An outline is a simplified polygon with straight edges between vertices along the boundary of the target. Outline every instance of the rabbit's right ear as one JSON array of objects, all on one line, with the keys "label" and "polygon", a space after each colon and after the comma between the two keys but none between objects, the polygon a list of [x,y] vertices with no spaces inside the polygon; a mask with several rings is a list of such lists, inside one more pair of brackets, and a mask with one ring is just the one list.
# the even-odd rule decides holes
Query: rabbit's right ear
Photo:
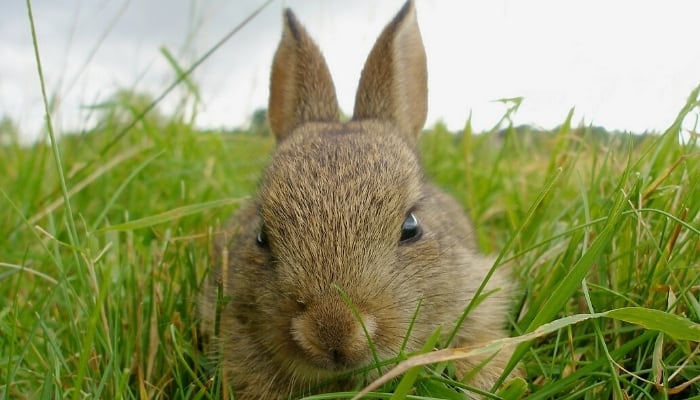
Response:
[{"label": "rabbit's right ear", "polygon": [[284,31],[273,61],[271,76],[268,112],[270,126],[279,142],[295,128],[305,122],[337,122],[340,114],[333,83],[326,63],[319,49],[299,22],[291,10],[287,9],[284,15]]}]

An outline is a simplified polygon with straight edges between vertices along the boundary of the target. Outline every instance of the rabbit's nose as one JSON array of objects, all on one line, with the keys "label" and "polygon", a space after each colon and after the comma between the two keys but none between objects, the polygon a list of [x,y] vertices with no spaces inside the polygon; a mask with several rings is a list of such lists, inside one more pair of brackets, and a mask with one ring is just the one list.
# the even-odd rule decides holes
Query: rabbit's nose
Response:
[{"label": "rabbit's nose", "polygon": [[374,336],[376,328],[376,321],[372,315],[361,315],[362,323],[358,320],[346,304],[341,301],[323,301],[308,306],[304,312],[292,320],[291,326],[292,336],[301,349],[304,356],[309,362],[323,368],[344,369],[361,365],[369,360],[369,342]]}]

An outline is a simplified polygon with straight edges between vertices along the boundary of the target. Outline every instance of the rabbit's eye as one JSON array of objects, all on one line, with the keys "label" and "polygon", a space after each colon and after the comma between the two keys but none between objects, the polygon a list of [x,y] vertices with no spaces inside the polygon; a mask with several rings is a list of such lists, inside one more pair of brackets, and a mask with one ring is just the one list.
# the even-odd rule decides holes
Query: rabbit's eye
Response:
[{"label": "rabbit's eye", "polygon": [[419,222],[417,218],[413,213],[409,213],[404,221],[402,225],[400,240],[400,244],[410,243],[417,240],[421,237],[422,233],[422,229]]},{"label": "rabbit's eye", "polygon": [[256,237],[256,241],[257,245],[263,248],[267,248],[268,246],[268,240],[266,232],[263,226],[258,233]]}]

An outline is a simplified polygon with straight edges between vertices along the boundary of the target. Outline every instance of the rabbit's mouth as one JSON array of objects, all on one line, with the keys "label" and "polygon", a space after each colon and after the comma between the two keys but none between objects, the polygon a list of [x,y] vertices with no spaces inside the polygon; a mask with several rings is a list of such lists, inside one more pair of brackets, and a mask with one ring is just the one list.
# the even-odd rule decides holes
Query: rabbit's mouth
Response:
[{"label": "rabbit's mouth", "polygon": [[339,349],[331,349],[328,354],[323,354],[311,355],[307,352],[304,352],[300,355],[303,361],[310,369],[315,375],[326,375],[333,376],[355,370],[365,365],[368,361],[367,357],[362,357],[362,361],[352,360]]}]

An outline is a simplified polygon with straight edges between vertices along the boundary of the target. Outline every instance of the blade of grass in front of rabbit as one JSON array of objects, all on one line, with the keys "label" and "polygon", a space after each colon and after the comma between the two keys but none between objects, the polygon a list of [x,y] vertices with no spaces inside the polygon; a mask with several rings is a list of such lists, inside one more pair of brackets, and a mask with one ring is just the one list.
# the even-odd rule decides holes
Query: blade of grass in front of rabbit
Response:
[{"label": "blade of grass in front of rabbit", "polygon": [[355,318],[360,324],[363,330],[363,332],[367,340],[377,371],[381,375],[382,373],[381,364],[375,347],[370,334],[366,327],[364,322],[349,296],[347,294],[339,285],[333,284],[333,285],[340,295],[343,300],[350,309],[353,314]]}]

